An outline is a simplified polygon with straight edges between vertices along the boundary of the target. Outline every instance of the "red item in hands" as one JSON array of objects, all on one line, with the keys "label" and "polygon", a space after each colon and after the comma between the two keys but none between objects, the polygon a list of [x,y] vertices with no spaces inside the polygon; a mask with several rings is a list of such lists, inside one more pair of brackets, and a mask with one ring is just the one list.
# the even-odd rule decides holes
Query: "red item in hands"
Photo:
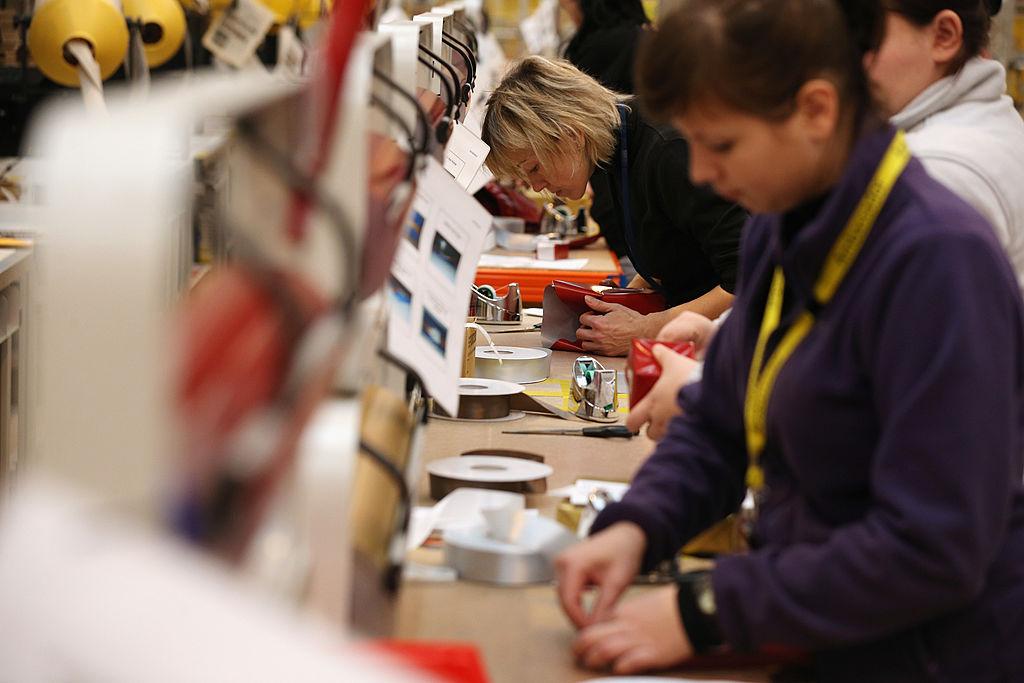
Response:
[{"label": "red item in hands", "polygon": [[634,408],[650,391],[661,375],[661,367],[653,354],[653,349],[657,346],[665,346],[677,353],[693,359],[696,353],[696,348],[694,342],[666,342],[647,339],[633,339],[631,345],[629,353],[626,373],[630,389],[630,408]]},{"label": "red item in hands", "polygon": [[538,230],[543,216],[543,209],[516,190],[493,181],[488,183],[474,195],[478,202],[493,216],[522,218],[533,231]]},{"label": "red item in hands", "polygon": [[374,641],[374,647],[385,651],[395,656],[413,669],[430,673],[449,683],[489,683],[479,650],[473,644],[463,643],[433,642],[390,640]]},{"label": "red item in hands", "polygon": [[623,305],[644,315],[665,309],[666,303],[662,294],[650,289],[617,288],[556,280],[545,289],[543,302],[542,343],[553,350],[584,352],[582,345],[575,337],[580,325],[579,319],[580,315],[591,310],[584,299],[588,296],[607,302]]}]

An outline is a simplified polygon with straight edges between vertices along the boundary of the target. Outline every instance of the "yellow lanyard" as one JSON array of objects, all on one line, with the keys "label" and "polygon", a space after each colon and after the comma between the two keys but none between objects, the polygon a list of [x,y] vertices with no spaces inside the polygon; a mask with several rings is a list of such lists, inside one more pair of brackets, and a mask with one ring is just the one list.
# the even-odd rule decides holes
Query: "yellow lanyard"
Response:
[{"label": "yellow lanyard", "polygon": [[[767,341],[779,326],[784,299],[785,277],[782,268],[776,265],[749,373],[744,409],[744,417],[749,461],[745,482],[750,489],[759,490],[764,487],[764,474],[760,462],[766,439],[766,425],[768,406],[777,376],[796,348],[812,329],[815,320],[811,311],[802,312],[765,363],[764,354]],[[814,288],[815,301],[823,305],[830,301],[858,255],[896,181],[909,161],[910,155],[902,132],[897,132],[860,201],[830,251]]]}]

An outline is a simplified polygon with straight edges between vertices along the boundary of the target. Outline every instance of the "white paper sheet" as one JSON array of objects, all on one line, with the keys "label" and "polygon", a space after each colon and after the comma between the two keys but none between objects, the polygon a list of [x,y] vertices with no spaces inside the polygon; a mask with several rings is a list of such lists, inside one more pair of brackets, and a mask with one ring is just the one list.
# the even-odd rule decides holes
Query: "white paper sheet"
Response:
[{"label": "white paper sheet", "polygon": [[508,256],[489,254],[484,254],[480,256],[478,267],[490,268],[527,269],[560,270],[584,270],[589,259],[567,259],[552,261],[542,261],[535,258]]},{"label": "white paper sheet", "polygon": [[485,161],[490,150],[489,146],[465,126],[457,123],[445,148],[444,167],[462,188],[467,190]]},{"label": "white paper sheet", "polygon": [[389,351],[418,372],[430,394],[451,415],[458,411],[458,380],[462,367],[464,331],[471,287],[484,241],[491,223],[491,216],[431,157],[418,180],[417,193],[406,221],[389,280],[390,308],[387,346]]}]

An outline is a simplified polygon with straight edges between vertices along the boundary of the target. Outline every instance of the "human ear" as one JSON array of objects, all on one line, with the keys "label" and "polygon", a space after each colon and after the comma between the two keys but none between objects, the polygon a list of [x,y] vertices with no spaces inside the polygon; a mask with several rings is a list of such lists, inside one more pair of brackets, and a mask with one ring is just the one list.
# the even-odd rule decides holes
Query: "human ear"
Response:
[{"label": "human ear", "polygon": [[940,65],[947,65],[958,56],[963,46],[963,28],[961,19],[954,11],[946,9],[937,13],[929,26],[930,42],[930,51],[933,61]]},{"label": "human ear", "polygon": [[795,113],[804,132],[810,140],[821,143],[830,140],[836,132],[840,118],[840,108],[839,95],[835,85],[830,81],[821,78],[808,80],[799,90],[795,99]]}]

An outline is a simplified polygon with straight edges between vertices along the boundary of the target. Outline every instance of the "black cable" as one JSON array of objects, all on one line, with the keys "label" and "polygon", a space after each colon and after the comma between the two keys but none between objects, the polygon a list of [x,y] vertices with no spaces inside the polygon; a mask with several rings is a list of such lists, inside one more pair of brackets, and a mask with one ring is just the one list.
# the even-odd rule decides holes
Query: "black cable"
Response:
[{"label": "black cable", "polygon": [[479,55],[479,45],[476,36],[475,29],[469,19],[459,19],[453,16],[453,23],[458,26],[465,36],[475,55]]},{"label": "black cable", "polygon": [[422,142],[418,150],[419,154],[426,155],[429,151],[429,123],[425,113],[414,95],[406,90],[386,74],[378,69],[373,69],[373,75],[388,86],[411,104],[415,111],[417,118],[422,129]]},{"label": "black cable", "polygon": [[[459,77],[457,70],[451,64],[429,49],[424,46],[420,45],[419,49],[444,67],[450,74],[454,87],[454,91],[461,94],[463,84]],[[460,105],[465,101],[461,99],[456,106]]]},{"label": "black cable", "polygon": [[[471,88],[475,86],[476,72],[476,63],[468,46],[448,34],[442,34],[442,42],[447,45],[460,54],[467,66],[467,84]],[[467,94],[464,99],[469,99]]]},{"label": "black cable", "polygon": [[[397,486],[399,490],[399,499],[400,515],[398,528],[393,530],[392,534],[403,534],[407,533],[411,516],[412,502],[411,492],[403,475],[396,465],[384,455],[361,439],[359,443],[359,452],[367,456],[380,467],[385,473]],[[401,561],[397,561],[391,557],[390,543],[385,553],[387,557],[388,566],[383,577],[383,584],[389,592],[394,593],[397,589],[400,581],[401,571]]]},{"label": "black cable", "polygon": [[410,160],[405,175],[405,180],[411,179],[414,173],[417,153],[413,131],[400,115],[385,101],[375,94],[371,93],[370,100],[372,105],[376,106],[381,110],[395,123],[400,126],[405,134],[410,146]]},{"label": "black cable", "polygon": [[332,196],[322,190],[310,175],[299,169],[290,155],[278,149],[259,133],[253,120],[247,116],[238,120],[237,129],[241,137],[258,153],[257,158],[266,161],[269,167],[293,190],[312,203],[326,215],[341,243],[341,249],[346,263],[345,282],[338,298],[338,307],[344,318],[348,319],[359,294],[359,256],[358,239],[344,212]]},{"label": "black cable", "polygon": [[429,60],[419,54],[418,61],[439,77],[444,87],[447,96],[446,101],[446,115],[450,118],[454,110],[453,107],[459,106],[455,101],[455,96],[452,84],[448,79],[448,75],[444,73]]}]

